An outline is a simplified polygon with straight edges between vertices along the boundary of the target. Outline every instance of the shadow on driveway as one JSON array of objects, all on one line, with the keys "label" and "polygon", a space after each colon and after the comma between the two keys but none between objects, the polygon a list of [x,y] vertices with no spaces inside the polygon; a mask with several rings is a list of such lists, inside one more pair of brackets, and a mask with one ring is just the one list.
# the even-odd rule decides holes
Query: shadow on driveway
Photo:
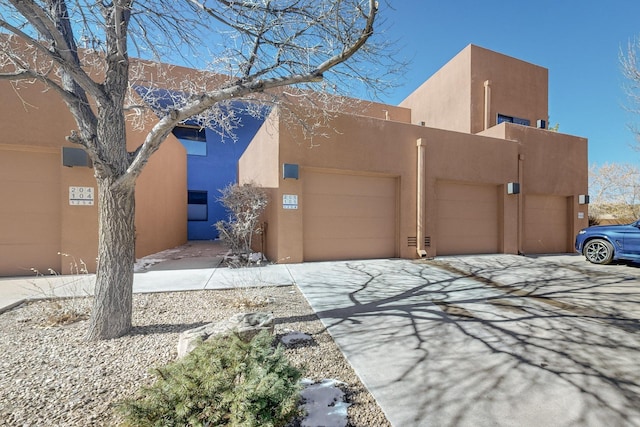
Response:
[{"label": "shadow on driveway", "polygon": [[486,257],[455,257],[436,262],[414,262],[406,260],[380,260],[290,265],[290,270],[298,285],[394,426],[621,426],[640,425],[640,343],[638,314],[640,310],[639,281],[620,274],[593,274],[542,260],[507,255]]}]

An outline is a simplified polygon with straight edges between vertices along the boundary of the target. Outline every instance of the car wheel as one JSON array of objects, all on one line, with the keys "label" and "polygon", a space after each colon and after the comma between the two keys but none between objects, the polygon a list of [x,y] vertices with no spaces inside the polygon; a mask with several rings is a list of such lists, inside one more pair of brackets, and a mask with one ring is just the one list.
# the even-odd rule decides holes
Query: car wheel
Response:
[{"label": "car wheel", "polygon": [[596,264],[607,264],[611,262],[613,257],[614,251],[613,247],[608,241],[601,239],[595,239],[589,241],[585,246],[583,251],[584,255],[589,262]]}]

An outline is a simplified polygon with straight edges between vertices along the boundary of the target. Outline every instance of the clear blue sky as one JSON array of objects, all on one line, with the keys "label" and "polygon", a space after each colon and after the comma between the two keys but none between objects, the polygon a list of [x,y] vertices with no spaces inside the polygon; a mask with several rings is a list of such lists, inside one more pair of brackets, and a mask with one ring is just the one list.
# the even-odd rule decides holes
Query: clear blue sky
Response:
[{"label": "clear blue sky", "polygon": [[640,0],[563,0],[526,2],[522,1],[470,0],[448,1],[420,0],[391,1],[395,10],[381,9],[390,38],[397,40],[401,57],[410,60],[410,67],[401,85],[393,94],[382,99],[387,103],[397,104],[468,44],[475,44],[547,68],[549,72],[549,111],[551,124],[559,123],[561,132],[589,138],[589,162],[601,164],[607,162],[639,164],[640,154],[632,149],[636,139],[627,126],[632,123],[640,124],[640,117],[635,117],[623,108],[629,104],[623,88],[624,79],[620,71],[619,54],[621,48],[625,49],[629,41],[640,36]]}]

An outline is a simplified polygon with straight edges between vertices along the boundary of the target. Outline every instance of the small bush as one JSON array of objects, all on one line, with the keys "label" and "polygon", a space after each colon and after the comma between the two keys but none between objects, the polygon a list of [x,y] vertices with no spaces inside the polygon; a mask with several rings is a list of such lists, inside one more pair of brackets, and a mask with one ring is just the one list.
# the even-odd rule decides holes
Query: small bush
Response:
[{"label": "small bush", "polygon": [[253,236],[260,233],[259,220],[267,205],[268,199],[266,192],[261,188],[253,184],[246,184],[242,185],[232,184],[220,190],[221,194],[219,200],[229,212],[229,221],[219,220],[215,225],[222,241],[229,245],[232,255],[237,256],[241,265],[250,265],[250,255],[252,251],[252,244]]},{"label": "small bush", "polygon": [[301,372],[290,365],[280,346],[273,348],[271,335],[263,331],[247,344],[235,336],[207,341],[199,346],[181,360],[155,370],[157,380],[152,386],[143,388],[138,398],[125,401],[121,407],[126,419],[124,425],[129,426],[236,426],[248,427],[259,426],[284,426],[298,414],[299,384]]},{"label": "small bush", "polygon": [[30,316],[36,321],[49,326],[64,325],[88,319],[93,299],[88,292],[95,284],[94,276],[88,272],[87,267],[83,260],[77,261],[73,256],[63,253],[58,254],[69,259],[69,275],[62,275],[50,268],[47,276],[34,268],[30,269],[36,276],[36,280],[30,282],[30,286],[35,293],[37,298],[49,300],[47,304],[29,304]]}]

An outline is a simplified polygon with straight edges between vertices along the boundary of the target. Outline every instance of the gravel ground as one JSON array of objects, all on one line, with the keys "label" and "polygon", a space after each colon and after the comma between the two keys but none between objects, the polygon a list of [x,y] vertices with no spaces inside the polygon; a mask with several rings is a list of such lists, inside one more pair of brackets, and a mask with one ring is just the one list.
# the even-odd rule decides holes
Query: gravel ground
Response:
[{"label": "gravel ground", "polygon": [[[50,326],[51,315],[56,316],[60,307],[45,301],[26,304],[0,315],[0,426],[104,426],[117,425],[119,420],[113,406],[124,398],[132,396],[141,385],[150,383],[153,378],[148,370],[175,360],[179,332],[208,323],[226,319],[239,312],[262,310],[272,312],[276,318],[276,333],[278,337],[290,331],[300,331],[313,336],[313,342],[289,347],[286,352],[294,365],[302,367],[307,377],[316,380],[334,378],[346,383],[345,390],[349,403],[349,426],[390,426],[382,411],[355,374],[298,289],[294,287],[266,287],[261,288],[134,295],[133,329],[129,335],[118,339],[87,343],[83,338],[88,322],[83,320],[61,326]],[[63,300],[63,309],[72,302]]]}]

